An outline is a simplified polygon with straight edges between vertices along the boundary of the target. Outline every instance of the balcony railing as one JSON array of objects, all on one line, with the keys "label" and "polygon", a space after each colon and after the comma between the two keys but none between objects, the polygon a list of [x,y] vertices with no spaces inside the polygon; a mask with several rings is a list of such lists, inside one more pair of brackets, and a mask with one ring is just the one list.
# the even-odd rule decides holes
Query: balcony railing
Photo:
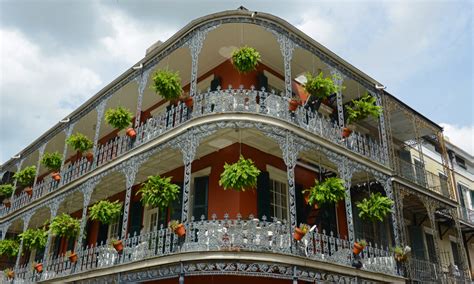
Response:
[{"label": "balcony railing", "polygon": [[408,180],[412,182],[444,196],[448,198],[451,198],[449,191],[448,186],[447,180],[441,178],[440,176],[426,170],[423,166],[410,163],[406,161],[399,158],[398,161],[398,174]]},{"label": "balcony railing", "polygon": [[[249,220],[242,220],[239,215],[236,220],[227,219],[216,220],[214,215],[212,220],[193,221],[185,224],[186,230],[185,236],[180,238],[169,229],[162,226],[157,230],[137,236],[130,236],[123,240],[124,248],[121,254],[117,253],[108,240],[104,244],[89,246],[77,252],[79,260],[72,264],[67,256],[49,256],[45,270],[41,276],[34,271],[31,264],[25,264],[18,267],[15,272],[17,278],[33,281],[41,279],[54,279],[88,271],[94,270],[166,256],[189,252],[221,252],[225,251],[238,252],[257,252],[278,255],[297,256],[312,260],[337,264],[347,267],[340,270],[351,269],[352,257],[352,246],[347,240],[336,237],[332,232],[328,234],[314,230],[307,233],[301,241],[294,241],[293,237],[288,224],[277,220],[271,222],[255,219],[251,215]],[[364,270],[397,276],[397,272],[394,256],[387,251],[369,244],[360,255]]]},{"label": "balcony railing", "polygon": [[459,207],[461,219],[470,223],[473,223],[474,225],[474,210],[469,209],[464,207]]},{"label": "balcony railing", "polygon": [[94,153],[94,164],[84,157],[68,165],[60,172],[62,180],[57,182],[48,177],[34,186],[33,193],[31,197],[23,193],[13,198],[11,209],[0,204],[0,217],[20,208],[52,191],[77,179],[94,169],[107,163],[135,148],[192,119],[218,113],[250,113],[279,119],[302,128],[320,137],[381,164],[387,164],[381,145],[373,138],[354,131],[350,137],[345,139],[341,138],[341,131],[337,124],[322,114],[300,107],[294,112],[289,112],[287,99],[270,92],[242,89],[229,89],[225,90],[211,91],[194,96],[194,110],[188,109],[181,101],[177,106],[173,106],[168,110],[150,118],[144,123],[136,127],[137,137],[133,139],[127,136],[118,136],[107,143],[99,146]]}]

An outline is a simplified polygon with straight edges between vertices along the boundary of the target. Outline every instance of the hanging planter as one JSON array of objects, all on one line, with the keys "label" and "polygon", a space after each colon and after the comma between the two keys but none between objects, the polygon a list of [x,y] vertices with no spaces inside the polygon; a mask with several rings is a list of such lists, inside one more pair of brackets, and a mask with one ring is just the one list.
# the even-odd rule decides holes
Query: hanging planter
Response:
[{"label": "hanging planter", "polygon": [[232,54],[232,63],[235,69],[240,73],[247,73],[256,70],[258,64],[261,59],[260,54],[257,50],[251,47],[245,46],[235,50]]},{"label": "hanging planter", "polygon": [[334,84],[334,82],[337,78],[338,75],[334,75],[331,77],[324,77],[323,72],[321,72],[315,76],[309,72],[305,74],[307,82],[303,86],[308,94],[320,100],[323,100],[343,89],[343,87],[340,87]]},{"label": "hanging planter", "polygon": [[123,251],[123,244],[122,240],[112,239],[111,241],[112,245],[117,252],[120,253]]},{"label": "hanging planter", "polygon": [[128,127],[132,124],[133,115],[128,109],[118,106],[120,107],[118,107],[114,109],[108,109],[105,114],[105,118],[106,122],[114,128],[121,130],[126,129],[127,127],[126,135],[130,137],[130,138],[134,138],[136,137],[136,133],[134,129],[130,127],[129,129]]},{"label": "hanging planter", "polygon": [[383,222],[385,218],[388,214],[392,212],[392,206],[394,203],[392,200],[385,196],[383,196],[378,192],[376,193],[371,193],[369,198],[364,198],[362,201],[355,203],[359,210],[359,217],[362,219],[373,222],[380,221],[378,222]]},{"label": "hanging planter", "polygon": [[411,247],[407,246],[406,246],[403,248],[399,246],[397,246],[393,249],[394,255],[394,257],[397,262],[404,262],[407,260],[408,256],[411,251]]},{"label": "hanging planter", "polygon": [[76,151],[77,151],[82,154],[86,153],[85,155],[87,160],[92,163],[93,157],[93,153],[89,151],[92,149],[94,144],[89,138],[84,135],[80,133],[77,133],[72,135],[66,140],[66,143],[70,146]]},{"label": "hanging planter", "polygon": [[60,181],[61,177],[59,173],[60,167],[61,169],[62,159],[62,155],[57,152],[52,152],[54,153],[45,153],[41,159],[41,163],[48,168],[52,173],[51,175],[54,181]]},{"label": "hanging planter", "polygon": [[347,197],[345,185],[345,180],[335,177],[331,177],[326,179],[322,182],[315,180],[314,186],[310,188],[303,191],[303,194],[308,194],[308,204],[312,206],[315,205],[321,205],[325,204],[336,203],[341,200]]},{"label": "hanging planter", "polygon": [[148,207],[155,208],[159,208],[162,212],[169,207],[173,201],[177,199],[179,194],[180,188],[178,185],[171,183],[171,177],[161,177],[158,175],[154,176],[149,176],[147,180],[138,191],[137,195],[141,194],[141,200],[142,204]]},{"label": "hanging planter", "polygon": [[257,183],[257,178],[261,171],[256,167],[251,159],[245,159],[241,154],[239,159],[235,164],[230,164],[225,163],[224,170],[220,176],[219,185],[224,187],[224,190],[231,189],[238,191],[244,191],[247,189],[252,189],[256,187]]},{"label": "hanging planter", "polygon": [[3,239],[5,240],[0,240],[0,257],[3,256],[9,257],[9,258],[17,256],[19,251],[19,243],[17,240],[11,239]]},{"label": "hanging planter", "polygon": [[180,75],[179,77],[179,72],[174,72],[166,70],[159,70],[154,74],[153,79],[153,88],[156,93],[160,95],[167,100],[171,101],[179,99],[182,93],[181,80]]},{"label": "hanging planter", "polygon": [[122,213],[122,204],[118,200],[113,202],[106,200],[102,200],[90,207],[89,212],[89,216],[91,220],[97,220],[104,224],[109,224],[113,221],[117,219]]},{"label": "hanging planter", "polygon": [[178,237],[182,237],[185,235],[186,231],[184,224],[181,223],[177,220],[173,220],[169,222],[169,226],[171,230],[173,230],[174,233],[178,235]]},{"label": "hanging planter", "polygon": [[52,221],[50,225],[50,229],[54,236],[69,238],[74,238],[78,235],[80,228],[80,222],[78,219],[74,218],[67,214],[63,213],[63,214],[56,216]]},{"label": "hanging planter", "polygon": [[[383,110],[382,106],[376,106],[376,98],[367,93],[360,98],[355,100],[352,100],[350,105],[346,106],[347,120],[347,124],[349,125],[353,123],[364,119],[368,117],[372,117],[378,120]],[[345,136],[344,129],[342,135],[344,137],[348,137],[352,131],[348,132],[349,134],[346,133],[347,136]]]},{"label": "hanging planter", "polygon": [[353,252],[355,256],[356,255],[360,254],[367,245],[367,242],[363,239],[358,242],[354,242],[353,248]]},{"label": "hanging planter", "polygon": [[14,190],[14,189],[13,185],[9,184],[2,184],[4,185],[0,185],[0,196],[7,198],[7,199],[10,198]]},{"label": "hanging planter", "polygon": [[26,186],[31,186],[33,185],[36,174],[36,167],[34,166],[29,166],[18,172],[14,174],[13,178],[21,185]]},{"label": "hanging planter", "polygon": [[43,249],[46,245],[47,240],[48,236],[48,231],[47,231],[43,228],[39,228],[37,229],[28,229],[19,235],[20,239],[23,243],[23,246],[27,249],[31,251],[33,249],[39,250]]},{"label": "hanging planter", "polygon": [[302,239],[306,234],[309,230],[309,226],[305,224],[301,224],[299,228],[297,227],[295,228],[293,236],[296,241],[298,241]]}]

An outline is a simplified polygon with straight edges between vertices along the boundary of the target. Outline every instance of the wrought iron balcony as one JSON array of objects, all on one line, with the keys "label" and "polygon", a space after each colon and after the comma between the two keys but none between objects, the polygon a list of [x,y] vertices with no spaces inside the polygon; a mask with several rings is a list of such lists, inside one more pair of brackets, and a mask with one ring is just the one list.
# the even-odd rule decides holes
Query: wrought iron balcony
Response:
[{"label": "wrought iron balcony", "polygon": [[398,167],[397,171],[399,175],[408,180],[432,191],[451,199],[452,198],[449,192],[449,189],[447,179],[443,179],[438,175],[426,170],[423,166],[414,164],[398,158]]},{"label": "wrought iron balcony", "polygon": [[[227,214],[223,220],[217,220],[214,214],[212,220],[191,221],[185,224],[186,234],[181,238],[174,234],[172,230],[162,227],[157,230],[137,236],[130,236],[123,240],[124,249],[120,254],[114,249],[109,240],[102,244],[87,247],[82,250],[76,250],[78,261],[72,264],[67,256],[48,256],[43,274],[37,274],[32,268],[32,264],[23,264],[15,270],[17,279],[23,279],[31,281],[44,280],[51,280],[89,271],[148,260],[158,257],[162,257],[191,252],[229,252],[234,253],[245,252],[262,253],[272,260],[279,255],[300,257],[309,260],[341,265],[341,270],[354,269],[351,265],[353,260],[352,246],[347,240],[336,237],[333,233],[320,232],[316,229],[307,233],[301,241],[294,241],[289,224],[284,221],[275,220],[271,222],[266,221],[265,217],[259,220],[250,215],[248,220],[242,220],[239,215],[237,219],[229,220]],[[392,254],[376,245],[368,245],[361,254],[362,270],[397,276],[399,272]]]},{"label": "wrought iron balcony", "polygon": [[467,270],[465,275],[463,271],[456,268],[452,265],[441,265],[425,260],[421,260],[414,258],[410,258],[407,266],[409,270],[409,278],[414,281],[418,281],[422,283],[467,283],[462,279],[469,279],[469,273]]},{"label": "wrought iron balcony", "polygon": [[127,136],[118,136],[107,143],[99,146],[94,153],[94,161],[90,162],[84,157],[66,166],[60,173],[62,178],[60,182],[53,181],[49,176],[34,186],[32,196],[23,193],[13,198],[11,209],[0,204],[0,217],[21,208],[30,202],[39,198],[73,181],[95,169],[111,161],[137,147],[195,118],[225,113],[246,113],[275,118],[299,127],[332,143],[339,145],[353,152],[366,157],[375,162],[382,164],[388,164],[380,143],[371,137],[354,131],[348,138],[342,139],[341,130],[337,124],[322,114],[300,107],[294,112],[288,111],[288,100],[272,92],[260,91],[252,89],[228,89],[224,90],[210,91],[195,96],[193,110],[189,109],[182,102],[166,111],[150,118],[145,122],[136,127],[137,136],[133,139]]}]

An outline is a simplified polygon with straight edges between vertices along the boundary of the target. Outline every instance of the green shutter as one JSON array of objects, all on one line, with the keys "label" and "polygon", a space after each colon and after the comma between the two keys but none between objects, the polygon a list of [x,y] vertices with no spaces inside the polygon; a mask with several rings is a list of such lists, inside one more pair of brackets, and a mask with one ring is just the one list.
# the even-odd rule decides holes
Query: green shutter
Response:
[{"label": "green shutter", "polygon": [[272,215],[270,212],[270,182],[269,173],[265,171],[262,171],[257,178],[257,215],[260,220],[262,216],[266,216],[268,221]]},{"label": "green shutter", "polygon": [[302,192],[304,189],[302,185],[300,184],[296,184],[295,187],[296,208],[297,210],[296,214],[297,220],[297,225],[301,224],[302,223],[307,223],[307,219],[309,211],[311,210],[310,206],[305,205],[304,197]]},{"label": "green shutter", "polygon": [[194,180],[194,198],[193,215],[195,218],[195,220],[199,220],[203,214],[205,219],[209,218],[208,217],[208,189],[209,179],[208,175],[203,177],[196,177]]},{"label": "green shutter", "polygon": [[[142,228],[142,222],[143,206],[141,202],[142,201],[137,201],[133,202],[132,200],[129,212],[129,217],[130,223],[128,232],[132,237],[134,234],[139,235]],[[120,229],[119,232],[121,232],[121,226],[120,224]]]},{"label": "green shutter", "polygon": [[105,243],[108,237],[108,226],[109,225],[100,223],[99,228],[98,236],[97,241],[98,245]]},{"label": "green shutter", "polygon": [[410,235],[412,252],[415,257],[416,258],[420,260],[425,260],[424,246],[423,237],[424,234],[422,228],[419,226],[408,226],[409,231]]},{"label": "green shutter", "polygon": [[177,199],[171,204],[171,209],[170,220],[181,220],[182,214],[182,205],[183,187],[183,183],[179,183],[181,184],[176,184],[181,187],[180,188],[179,194]]}]

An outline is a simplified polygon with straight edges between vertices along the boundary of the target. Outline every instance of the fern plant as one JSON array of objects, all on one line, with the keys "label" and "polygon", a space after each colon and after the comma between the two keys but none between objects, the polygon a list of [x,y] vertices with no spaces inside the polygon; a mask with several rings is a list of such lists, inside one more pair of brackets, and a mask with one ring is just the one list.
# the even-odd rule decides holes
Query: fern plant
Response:
[{"label": "fern plant", "polygon": [[78,235],[80,228],[80,220],[74,218],[67,214],[63,213],[63,214],[56,216],[52,221],[50,225],[51,232],[56,236],[70,238],[74,238]]},{"label": "fern plant", "polygon": [[66,143],[70,146],[76,151],[83,152],[85,152],[93,148],[93,142],[87,137],[81,133],[77,133],[72,135],[67,139]]},{"label": "fern plant", "polygon": [[178,185],[171,183],[171,177],[161,177],[158,175],[153,176],[149,176],[147,180],[139,190],[136,195],[141,194],[141,200],[144,205],[152,208],[156,207],[163,211],[170,206],[173,201],[177,199],[179,194],[180,188]]},{"label": "fern plant", "polygon": [[108,109],[105,114],[105,119],[108,124],[117,129],[122,130],[130,126],[131,125],[133,116],[131,112],[127,109],[119,106],[120,107],[118,107],[114,109]]},{"label": "fern plant", "polygon": [[34,248],[35,249],[41,249],[45,247],[47,241],[48,235],[48,231],[47,231],[43,228],[40,228],[36,229],[28,229],[21,234],[19,235],[21,239],[23,242],[23,246],[28,249],[30,250]]},{"label": "fern plant", "polygon": [[334,82],[339,75],[334,75],[331,77],[324,77],[323,72],[321,72],[315,76],[308,72],[306,75],[307,82],[303,85],[305,89],[310,95],[320,99],[324,99],[340,91],[344,87],[337,86]]},{"label": "fern plant", "polygon": [[18,172],[14,174],[13,178],[17,180],[18,183],[24,186],[30,186],[33,184],[36,174],[36,167],[34,166],[29,166]]},{"label": "fern plant", "polygon": [[350,124],[350,123],[364,119],[370,116],[376,119],[380,116],[383,110],[382,106],[376,106],[376,98],[366,93],[360,98],[356,100],[352,100],[352,106],[346,106],[347,116],[347,123]]},{"label": "fern plant", "polygon": [[14,257],[18,255],[19,249],[19,243],[17,240],[11,239],[3,239],[5,240],[0,240],[0,256]]},{"label": "fern plant", "polygon": [[42,158],[41,161],[42,164],[52,171],[59,171],[61,167],[62,161],[62,155],[58,152],[54,152],[52,153],[45,153]]},{"label": "fern plant", "polygon": [[113,202],[106,200],[102,200],[92,206],[89,210],[89,215],[92,220],[97,220],[104,224],[110,224],[112,221],[117,219],[121,215],[122,209],[122,204],[117,200]]},{"label": "fern plant", "polygon": [[13,185],[9,184],[2,184],[4,185],[0,185],[0,196],[5,196],[3,197],[9,198],[12,194],[14,189]]},{"label": "fern plant", "polygon": [[224,170],[220,176],[219,185],[224,187],[224,190],[231,189],[238,191],[244,191],[247,189],[255,188],[257,184],[257,178],[261,171],[256,167],[251,159],[245,159],[241,154],[239,160],[233,164],[229,164],[225,163]]},{"label": "fern plant", "polygon": [[359,210],[359,216],[361,219],[368,220],[373,222],[378,221],[382,222],[387,215],[392,212],[392,206],[394,203],[392,200],[385,196],[382,196],[379,192],[370,194],[369,198],[364,198],[362,201],[355,203]]},{"label": "fern plant", "polygon": [[322,182],[315,180],[314,186],[310,188],[303,191],[302,193],[309,192],[308,204],[312,206],[316,204],[320,205],[332,203],[335,203],[346,198],[347,197],[345,185],[345,181],[343,179],[335,177],[331,177],[326,179]]},{"label": "fern plant", "polygon": [[178,72],[174,72],[166,70],[159,70],[154,74],[153,79],[154,84],[152,86],[155,92],[158,93],[167,100],[174,100],[179,98],[182,92],[181,79]]},{"label": "fern plant", "polygon": [[235,68],[241,73],[247,73],[251,71],[255,70],[258,64],[261,59],[260,54],[257,50],[251,47],[245,46],[235,50],[232,54],[232,63]]}]

